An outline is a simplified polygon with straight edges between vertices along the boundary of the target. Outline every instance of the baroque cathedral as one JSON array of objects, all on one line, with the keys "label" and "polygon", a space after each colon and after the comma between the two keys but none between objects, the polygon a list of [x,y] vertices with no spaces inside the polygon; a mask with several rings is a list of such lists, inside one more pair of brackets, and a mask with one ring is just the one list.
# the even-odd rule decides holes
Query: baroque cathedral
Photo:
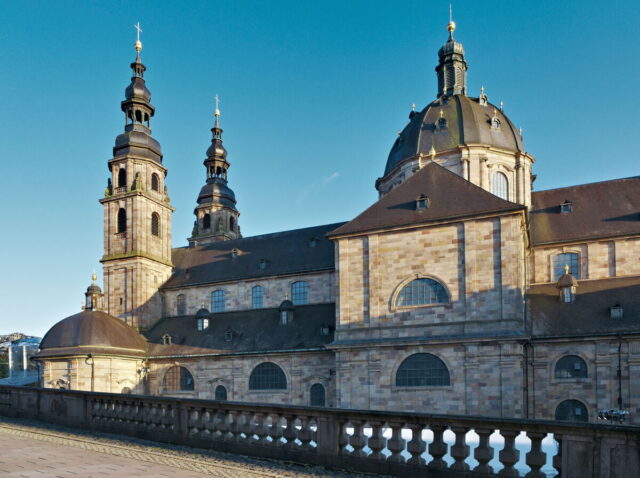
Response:
[{"label": "baroque cathedral", "polygon": [[103,292],[94,280],[87,290],[84,310],[55,324],[43,338],[39,355],[41,386],[106,392],[314,406],[583,421],[596,421],[599,409],[624,410],[632,424],[640,420],[640,176],[542,191],[532,191],[534,157],[525,151],[521,132],[481,89],[479,96],[469,96],[464,46],[454,38],[455,23],[448,23],[448,38],[438,53],[436,98],[421,111],[412,110],[388,157],[382,176],[375,183],[380,199],[351,221],[243,238],[235,195],[229,184],[230,163],[216,109],[211,146],[206,150],[204,183],[196,199],[194,228],[186,246],[172,249],[171,208],[160,144],[150,133],[155,112],[145,80],[139,39],[130,82],[121,105],[125,121],[124,132],[115,139],[107,187],[101,200],[104,210]]}]

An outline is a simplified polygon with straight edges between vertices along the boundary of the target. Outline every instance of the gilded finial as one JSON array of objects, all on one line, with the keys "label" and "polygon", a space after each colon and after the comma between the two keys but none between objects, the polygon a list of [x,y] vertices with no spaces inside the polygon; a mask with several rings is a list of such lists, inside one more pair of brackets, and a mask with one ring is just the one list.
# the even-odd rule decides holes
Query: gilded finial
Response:
[{"label": "gilded finial", "polygon": [[140,23],[138,22],[134,27],[137,31],[137,37],[136,41],[134,45],[137,52],[139,54],[142,49],[142,43],[140,40],[140,34],[142,31],[140,27]]},{"label": "gilded finial", "polygon": [[214,115],[217,117],[221,116],[220,115],[219,104],[219,98],[217,94],[216,94],[215,98],[216,104],[216,106]]},{"label": "gilded finial", "polygon": [[412,103],[411,108],[412,111],[415,111],[416,106],[415,103]]},{"label": "gilded finial", "polygon": [[444,116],[443,110],[441,109],[440,108],[439,117],[441,118],[445,117]]},{"label": "gilded finial", "polygon": [[285,300],[289,300],[289,293],[287,292],[285,292]]},{"label": "gilded finial", "polygon": [[494,106],[493,113],[493,118],[496,118],[497,116],[497,111]]},{"label": "gilded finial", "polygon": [[432,159],[436,156],[436,151],[434,146],[432,142],[432,144],[429,153]]},{"label": "gilded finial", "polygon": [[448,30],[450,35],[450,39],[453,39],[453,32],[455,31],[456,25],[452,18],[452,6],[450,3],[449,8],[449,15],[450,19],[448,24],[447,26],[447,30]]},{"label": "gilded finial", "polygon": [[205,301],[201,301],[201,309],[204,309],[205,307]]},{"label": "gilded finial", "polygon": [[522,136],[523,130],[523,129],[521,126],[518,131],[520,136]]},{"label": "gilded finial", "polygon": [[500,111],[503,111],[504,103],[503,101],[500,101]]},{"label": "gilded finial", "polygon": [[569,272],[570,268],[568,264],[565,264],[564,271],[565,269],[565,274],[569,274]]},{"label": "gilded finial", "polygon": [[484,95],[485,90],[483,85],[482,87],[481,85],[480,91],[481,95]]},{"label": "gilded finial", "polygon": [[97,279],[97,275],[95,271],[96,270],[94,270],[91,277],[92,281],[93,284],[95,285]]}]

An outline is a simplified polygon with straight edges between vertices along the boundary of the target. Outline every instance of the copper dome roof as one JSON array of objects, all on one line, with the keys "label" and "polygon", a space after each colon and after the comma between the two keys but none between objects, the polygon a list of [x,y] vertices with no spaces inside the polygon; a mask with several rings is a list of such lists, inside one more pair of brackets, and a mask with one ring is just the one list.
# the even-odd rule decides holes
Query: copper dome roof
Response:
[{"label": "copper dome roof", "polygon": [[55,324],[45,335],[40,344],[40,357],[49,356],[107,353],[111,355],[141,356],[146,354],[147,343],[144,337],[120,320],[102,311],[90,310],[84,310],[79,313],[66,318]]},{"label": "copper dome roof", "polygon": [[[428,155],[432,147],[438,152],[454,149],[461,145],[482,144],[513,152],[524,152],[522,138],[513,124],[499,108],[489,103],[481,104],[478,98],[472,98],[465,95],[453,95],[439,98],[427,106],[420,112],[412,113],[410,122],[399,135],[390,152],[386,165],[384,175],[388,174],[404,161],[419,154]],[[494,117],[499,121],[499,127],[492,127],[492,121]]]}]

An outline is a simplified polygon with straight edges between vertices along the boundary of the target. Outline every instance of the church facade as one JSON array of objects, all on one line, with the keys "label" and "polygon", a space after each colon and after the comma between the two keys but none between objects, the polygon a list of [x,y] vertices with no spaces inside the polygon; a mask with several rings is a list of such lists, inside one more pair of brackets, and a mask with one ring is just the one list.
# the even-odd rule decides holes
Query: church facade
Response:
[{"label": "church facade", "polygon": [[466,84],[467,67],[462,44],[454,39],[455,24],[449,22],[449,37],[438,53],[436,99],[419,112],[411,110],[408,123],[391,149],[383,175],[375,183],[380,199],[351,221],[250,237],[241,235],[236,197],[229,184],[231,163],[223,143],[218,108],[205,161],[204,183],[196,200],[194,228],[186,246],[171,248],[171,207],[160,145],[151,135],[150,124],[155,112],[145,81],[139,41],[132,79],[121,105],[126,130],[116,138],[108,183],[101,202],[104,210],[103,292],[94,282],[87,291],[85,310],[54,325],[42,341],[39,356],[42,386],[125,393],[351,408],[584,421],[596,421],[599,409],[625,410],[631,423],[640,423],[640,176],[544,191],[532,191],[534,157],[524,149],[521,132],[487,95],[470,96]]}]

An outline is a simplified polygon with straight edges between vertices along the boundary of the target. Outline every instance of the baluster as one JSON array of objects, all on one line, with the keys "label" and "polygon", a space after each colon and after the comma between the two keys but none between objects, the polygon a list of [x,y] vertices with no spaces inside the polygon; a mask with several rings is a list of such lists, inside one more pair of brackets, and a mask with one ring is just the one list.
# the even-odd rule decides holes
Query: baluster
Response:
[{"label": "baluster", "polygon": [[349,443],[349,436],[346,430],[349,422],[345,420],[341,420],[340,422],[339,445],[339,449],[338,454],[342,456],[346,456],[350,455],[350,451],[346,448]]},{"label": "baluster", "polygon": [[229,432],[228,436],[228,440],[232,442],[239,442],[240,440],[239,416],[237,410],[228,410]]},{"label": "baluster", "polygon": [[283,436],[287,442],[282,445],[287,449],[293,449],[296,447],[295,440],[297,435],[297,431],[295,428],[295,416],[289,414],[282,415],[286,421],[286,426],[283,431]]},{"label": "baluster", "polygon": [[257,412],[259,413],[255,413],[254,422],[253,433],[258,437],[253,440],[252,444],[264,445],[267,440],[267,433],[265,425],[267,420],[267,416],[263,413]]},{"label": "baluster", "polygon": [[546,478],[546,474],[539,470],[546,464],[546,453],[542,452],[541,447],[542,441],[546,435],[546,433],[535,432],[528,432],[527,435],[531,441],[531,450],[526,455],[526,464],[532,469],[524,476],[527,478]]},{"label": "baluster", "polygon": [[406,462],[413,465],[425,465],[426,461],[421,455],[426,451],[426,442],[422,438],[422,430],[426,427],[422,424],[411,424],[407,426],[412,430],[412,437],[407,446],[407,451],[411,454],[411,458]]},{"label": "baluster", "polygon": [[301,415],[297,417],[299,418],[301,423],[301,428],[298,433],[298,438],[301,442],[300,449],[304,451],[310,451],[314,449],[310,446],[311,438],[311,432],[309,424],[310,420],[308,416]]},{"label": "baluster", "polygon": [[519,473],[513,466],[519,461],[519,452],[515,447],[515,438],[519,435],[519,431],[507,430],[500,430],[501,434],[504,438],[505,442],[505,446],[499,453],[499,460],[505,466],[501,471],[500,469],[499,475],[508,477],[519,478]]},{"label": "baluster", "polygon": [[122,402],[118,401],[117,403],[116,401],[115,416],[115,421],[118,423],[123,423],[123,407],[124,409]]},{"label": "baluster", "polygon": [[354,433],[349,439],[349,443],[353,448],[351,455],[357,457],[366,457],[367,453],[362,450],[367,445],[367,438],[364,434],[364,422],[360,420],[352,420],[351,423],[354,429]]},{"label": "baluster", "polygon": [[158,420],[158,409],[157,404],[154,403],[149,409],[148,412],[148,421],[147,425],[149,429],[153,430],[153,429],[157,428],[158,424],[157,422]]},{"label": "baluster", "polygon": [[228,428],[227,417],[224,410],[219,409],[214,412],[213,416],[214,434],[214,439],[220,440],[224,440],[228,432]]},{"label": "baluster", "polygon": [[560,434],[554,433],[553,436],[558,445],[557,454],[553,457],[552,462],[553,466],[559,474],[554,478],[560,478],[564,476],[562,470],[562,437]]},{"label": "baluster", "polygon": [[196,435],[199,431],[197,425],[198,415],[198,411],[193,408],[188,408],[188,425],[187,423],[188,434],[191,436]]},{"label": "baluster", "polygon": [[174,431],[176,427],[177,410],[173,406],[169,405],[167,407],[167,415],[166,421],[167,419],[168,426],[167,428],[172,431]]},{"label": "baluster", "polygon": [[451,467],[452,470],[463,471],[469,471],[469,465],[464,461],[469,455],[470,449],[465,440],[467,431],[469,431],[469,427],[463,427],[455,426],[450,429],[455,433],[456,439],[454,444],[451,448],[451,455],[454,460],[454,462]]},{"label": "baluster", "polygon": [[214,430],[214,419],[215,417],[213,411],[208,409],[203,409],[202,419],[201,424],[202,425],[201,434],[202,438],[206,439],[210,439]]},{"label": "baluster", "polygon": [[372,421],[368,423],[372,428],[372,436],[368,440],[368,447],[373,451],[369,456],[370,459],[384,461],[382,460],[386,460],[386,456],[381,452],[386,446],[387,441],[383,434],[384,422],[378,421]]},{"label": "baluster", "polygon": [[272,414],[271,416],[272,420],[271,425],[267,430],[268,434],[272,439],[270,443],[271,445],[278,446],[281,444],[280,439],[282,436],[283,430],[281,424],[281,414]]},{"label": "baluster", "polygon": [[476,428],[475,431],[479,436],[479,443],[474,452],[474,458],[480,463],[472,470],[475,472],[489,474],[493,473],[493,469],[487,464],[493,459],[494,451],[490,444],[490,437],[494,430]]},{"label": "baluster", "polygon": [[430,426],[430,428],[433,432],[434,436],[433,442],[429,446],[429,453],[433,456],[433,461],[429,462],[428,467],[434,469],[443,469],[447,468],[447,463],[441,458],[446,455],[448,446],[443,439],[443,435],[447,427],[440,425]]},{"label": "baluster", "polygon": [[389,422],[388,425],[392,430],[392,437],[387,442],[387,447],[392,454],[386,460],[393,463],[404,463],[405,459],[402,453],[405,449],[406,441],[402,437],[402,428],[405,424],[402,422]]}]

